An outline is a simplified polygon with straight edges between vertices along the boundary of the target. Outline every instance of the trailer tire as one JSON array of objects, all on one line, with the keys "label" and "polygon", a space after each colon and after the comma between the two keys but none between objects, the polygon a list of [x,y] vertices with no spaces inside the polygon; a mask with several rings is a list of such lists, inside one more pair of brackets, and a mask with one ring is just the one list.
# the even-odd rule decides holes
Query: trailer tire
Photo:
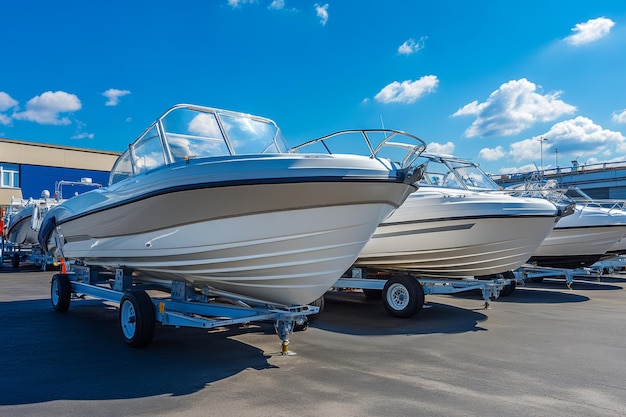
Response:
[{"label": "trailer tire", "polygon": [[511,271],[507,271],[503,273],[502,274],[503,278],[506,279],[510,280],[510,283],[505,285],[501,290],[499,296],[501,297],[505,297],[510,295],[515,291],[516,287],[516,279],[514,273]]},{"label": "trailer tire", "polygon": [[308,322],[311,323],[315,321],[323,311],[324,310],[325,302],[324,296],[323,295],[311,303],[309,304],[318,307],[319,309],[318,313],[312,314],[307,316]]},{"label": "trailer tire", "polygon": [[305,321],[301,324],[294,324],[293,332],[299,332],[307,330],[310,324],[314,322],[319,316],[322,312],[324,308],[325,303],[324,296],[322,296],[310,303],[309,304],[313,306],[319,307],[318,313],[313,314],[305,316]]},{"label": "trailer tire", "polygon": [[64,274],[56,274],[52,277],[51,286],[51,301],[53,309],[58,312],[65,312],[69,309],[71,298],[71,283],[69,277]]},{"label": "trailer tire", "polygon": [[382,295],[383,291],[382,290],[372,289],[362,289],[362,291],[366,298],[370,300],[378,300],[382,299]]},{"label": "trailer tire", "polygon": [[119,317],[122,334],[125,343],[129,346],[135,348],[139,348],[145,346],[151,342],[153,338],[155,330],[155,313],[154,306],[150,297],[144,290],[128,290],[121,298],[119,310]]},{"label": "trailer tire", "polygon": [[18,268],[19,268],[20,261],[20,257],[19,253],[14,253],[12,257],[12,267],[17,269]]},{"label": "trailer tire", "polygon": [[385,310],[393,317],[404,318],[411,317],[421,310],[424,304],[425,297],[423,288],[417,279],[410,275],[397,275],[391,277],[386,283],[382,292],[382,299]]}]

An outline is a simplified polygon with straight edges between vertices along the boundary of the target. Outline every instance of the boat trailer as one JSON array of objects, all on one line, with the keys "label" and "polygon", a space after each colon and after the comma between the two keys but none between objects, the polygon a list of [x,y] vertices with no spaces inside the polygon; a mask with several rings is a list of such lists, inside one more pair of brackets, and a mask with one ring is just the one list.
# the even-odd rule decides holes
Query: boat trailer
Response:
[{"label": "boat trailer", "polygon": [[595,263],[589,267],[592,273],[595,272],[599,280],[604,274],[612,274],[621,272],[626,270],[626,256],[622,255],[616,255],[616,256],[601,260]]},{"label": "boat trailer", "polygon": [[58,263],[51,254],[44,252],[39,245],[25,246],[15,245],[8,242],[4,242],[2,250],[2,260],[10,262],[12,267],[18,269],[21,262],[30,262],[39,267],[41,271],[46,271],[48,267],[57,267]]},{"label": "boat trailer", "polygon": [[339,289],[361,289],[366,297],[370,299],[381,299],[388,314],[394,317],[407,318],[417,314],[424,305],[426,295],[436,294],[445,295],[477,290],[481,291],[485,309],[490,308],[490,301],[496,299],[501,295],[508,295],[514,290],[516,283],[515,278],[500,274],[492,279],[477,279],[425,278],[405,272],[398,272],[384,271],[368,268],[353,267],[335,283],[333,287]]},{"label": "boat trailer", "polygon": [[544,278],[549,278],[564,277],[567,288],[570,290],[574,279],[574,275],[588,274],[588,271],[581,269],[573,269],[550,267],[538,266],[534,264],[526,264],[514,271],[516,278],[523,283],[527,280],[538,283],[542,282]]},{"label": "boat trailer", "polygon": [[517,279],[523,281],[528,279],[534,282],[542,282],[544,278],[564,277],[567,288],[571,289],[575,277],[595,275],[598,281],[604,275],[622,271],[626,269],[626,256],[620,255],[598,261],[590,266],[584,268],[570,269],[564,268],[544,267],[531,264],[525,264],[514,272]]},{"label": "boat trailer", "polygon": [[208,288],[200,291],[183,280],[164,281],[157,284],[149,281],[143,282],[132,276],[130,272],[122,268],[116,269],[115,273],[80,265],[69,265],[67,272],[63,266],[61,273],[53,275],[51,283],[51,300],[54,311],[63,312],[68,311],[71,300],[80,300],[87,296],[119,304],[119,319],[124,342],[130,347],[137,348],[145,346],[151,342],[154,335],[156,322],[169,326],[202,328],[209,329],[257,321],[273,321],[276,332],[281,341],[281,355],[294,355],[289,349],[289,336],[297,329],[306,330],[307,316],[319,313],[319,307],[306,305],[289,307],[275,306],[255,300],[243,299],[232,295],[228,297],[223,293],[210,293]]}]

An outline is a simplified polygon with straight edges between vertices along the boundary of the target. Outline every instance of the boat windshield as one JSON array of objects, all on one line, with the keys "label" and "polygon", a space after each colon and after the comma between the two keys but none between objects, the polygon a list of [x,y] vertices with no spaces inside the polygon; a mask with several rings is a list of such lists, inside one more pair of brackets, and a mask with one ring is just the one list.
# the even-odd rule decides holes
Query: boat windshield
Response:
[{"label": "boat windshield", "polygon": [[117,160],[111,172],[109,181],[110,185],[130,177],[177,162],[203,158],[288,152],[288,146],[277,125],[271,120],[246,114],[192,105],[177,105],[167,111],[128,148]]},{"label": "boat windshield", "polygon": [[434,186],[450,188],[473,190],[499,190],[500,188],[480,167],[473,163],[455,158],[446,158],[422,154],[422,156],[427,158],[428,160],[422,180],[419,182],[420,186]]},{"label": "boat windshield", "polygon": [[581,188],[575,187],[568,187],[567,192],[566,190],[565,195],[575,201],[591,201],[594,200],[580,189]]}]

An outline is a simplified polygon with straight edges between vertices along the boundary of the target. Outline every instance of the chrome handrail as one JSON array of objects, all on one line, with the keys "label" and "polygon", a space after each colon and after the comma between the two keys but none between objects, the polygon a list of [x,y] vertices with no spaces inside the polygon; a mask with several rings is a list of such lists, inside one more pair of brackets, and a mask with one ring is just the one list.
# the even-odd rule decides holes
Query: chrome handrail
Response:
[{"label": "chrome handrail", "polygon": [[[406,150],[406,154],[401,161],[391,161],[398,163],[403,169],[412,166],[421,153],[425,151],[426,147],[426,143],[418,137],[407,132],[391,129],[349,129],[332,133],[328,135],[308,141],[296,146],[290,148],[289,152],[297,152],[308,146],[310,146],[316,143],[321,143],[329,154],[333,154],[329,143],[329,139],[344,135],[359,133],[362,135],[369,151],[369,158],[378,158],[378,154],[383,148],[388,147],[402,148]],[[372,144],[370,137],[371,133],[381,133],[388,135],[375,148]],[[418,144],[413,144],[390,141],[398,136],[402,136],[418,142]]]}]

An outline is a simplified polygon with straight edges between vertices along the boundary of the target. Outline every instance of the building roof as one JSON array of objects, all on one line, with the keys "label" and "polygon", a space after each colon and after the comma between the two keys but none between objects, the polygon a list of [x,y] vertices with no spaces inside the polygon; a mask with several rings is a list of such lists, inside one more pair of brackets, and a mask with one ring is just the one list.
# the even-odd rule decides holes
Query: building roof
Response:
[{"label": "building roof", "polygon": [[74,147],[23,141],[10,139],[0,138],[0,162],[22,164],[85,169],[104,171],[110,171],[114,162],[120,154],[120,152],[115,152]]}]

